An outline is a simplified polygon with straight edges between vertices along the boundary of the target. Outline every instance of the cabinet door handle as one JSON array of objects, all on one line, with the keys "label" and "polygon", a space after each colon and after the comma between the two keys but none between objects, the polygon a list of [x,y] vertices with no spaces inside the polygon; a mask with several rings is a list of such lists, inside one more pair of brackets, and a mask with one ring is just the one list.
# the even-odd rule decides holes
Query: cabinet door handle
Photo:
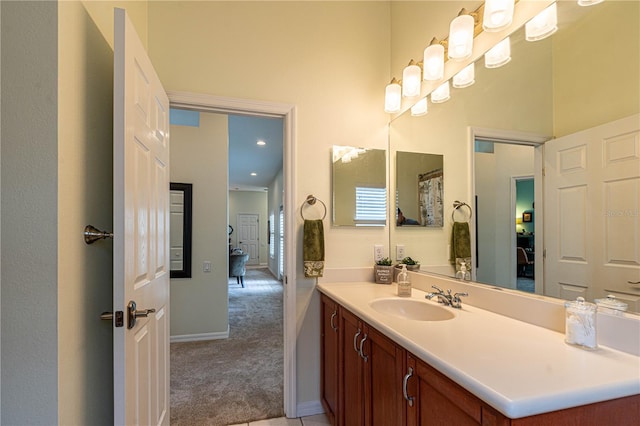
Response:
[{"label": "cabinet door handle", "polygon": [[363,346],[368,337],[369,336],[365,333],[364,337],[363,338],[360,342],[359,349],[359,353],[362,359],[366,362],[367,362],[368,358],[363,352]]},{"label": "cabinet door handle", "polygon": [[408,372],[405,376],[403,380],[403,395],[406,401],[408,401],[409,406],[412,407],[414,403],[414,397],[412,397],[408,396],[408,391],[407,389],[408,381],[413,375],[413,368],[410,367]]},{"label": "cabinet door handle", "polygon": [[354,348],[354,349],[358,354],[359,352],[357,345],[357,339],[358,337],[361,333],[361,329],[358,329],[357,333],[354,336],[353,344]]},{"label": "cabinet door handle", "polygon": [[337,332],[338,328],[335,325],[334,320],[337,315],[337,311],[334,311],[331,316],[330,321],[331,328],[335,331],[333,332]]}]

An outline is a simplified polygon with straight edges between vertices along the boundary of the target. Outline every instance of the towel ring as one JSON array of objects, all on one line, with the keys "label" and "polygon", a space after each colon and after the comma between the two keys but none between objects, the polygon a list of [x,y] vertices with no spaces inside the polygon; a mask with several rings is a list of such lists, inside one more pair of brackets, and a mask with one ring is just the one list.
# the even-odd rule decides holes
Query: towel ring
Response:
[{"label": "towel ring", "polygon": [[303,220],[306,220],[304,216],[303,211],[305,204],[312,205],[310,206],[314,205],[317,201],[321,203],[324,210],[321,220],[324,220],[326,216],[327,211],[325,203],[321,200],[312,195],[308,195],[306,199],[302,204],[300,208],[300,213]]},{"label": "towel ring", "polygon": [[455,220],[454,216],[456,211],[462,207],[466,207],[469,211],[469,216],[467,219],[468,222],[472,217],[472,213],[473,215],[472,209],[467,203],[456,200],[453,204],[454,210],[453,208],[452,215],[452,221],[456,221]]}]

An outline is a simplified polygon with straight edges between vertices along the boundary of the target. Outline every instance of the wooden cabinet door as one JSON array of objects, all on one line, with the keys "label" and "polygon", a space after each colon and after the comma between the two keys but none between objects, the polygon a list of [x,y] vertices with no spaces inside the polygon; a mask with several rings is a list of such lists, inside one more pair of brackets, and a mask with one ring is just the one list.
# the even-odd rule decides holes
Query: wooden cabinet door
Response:
[{"label": "wooden cabinet door", "polygon": [[479,399],[422,361],[416,359],[416,377],[418,385],[417,394],[417,424],[421,426],[434,425],[447,426],[451,425],[462,426],[482,425],[482,404]]},{"label": "wooden cabinet door", "polygon": [[337,425],[336,416],[338,412],[339,390],[339,370],[338,366],[339,362],[339,340],[340,330],[338,327],[339,320],[338,315],[338,304],[325,295],[321,295],[321,382],[322,404],[325,410],[325,413],[332,425]]},{"label": "wooden cabinet door", "polygon": [[359,346],[365,336],[364,325],[360,319],[345,309],[339,308],[340,315],[339,327],[341,331],[340,338],[340,375],[341,380],[340,387],[340,392],[342,396],[339,401],[339,425],[350,426],[364,426],[364,398],[363,359],[360,355]]},{"label": "wooden cabinet door", "polygon": [[368,338],[363,346],[364,362],[365,398],[365,425],[372,426],[404,425],[406,420],[404,399],[402,389],[405,366],[406,351],[372,327],[368,326],[365,329]]}]

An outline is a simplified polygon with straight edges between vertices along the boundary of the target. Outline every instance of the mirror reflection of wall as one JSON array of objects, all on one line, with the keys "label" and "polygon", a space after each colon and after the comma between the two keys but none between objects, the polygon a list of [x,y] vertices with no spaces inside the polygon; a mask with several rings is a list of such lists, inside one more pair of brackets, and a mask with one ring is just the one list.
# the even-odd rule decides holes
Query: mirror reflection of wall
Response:
[{"label": "mirror reflection of wall", "polygon": [[387,214],[386,163],[386,150],[368,149],[349,146],[336,146],[332,149],[332,187],[333,209],[332,222],[334,226],[385,226]]},{"label": "mirror reflection of wall", "polygon": [[396,155],[396,226],[407,226],[442,227],[444,223],[443,212],[443,190],[444,186],[443,169],[443,156],[441,155],[406,152],[398,151]]}]

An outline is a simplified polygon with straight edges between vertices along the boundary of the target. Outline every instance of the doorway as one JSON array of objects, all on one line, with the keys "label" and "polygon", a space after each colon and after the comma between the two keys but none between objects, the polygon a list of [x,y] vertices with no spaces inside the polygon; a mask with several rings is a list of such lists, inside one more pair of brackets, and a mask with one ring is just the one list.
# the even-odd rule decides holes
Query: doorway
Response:
[{"label": "doorway", "polygon": [[277,117],[282,118],[284,135],[283,142],[283,181],[281,191],[283,195],[283,217],[284,243],[282,260],[284,272],[283,286],[284,368],[284,412],[287,417],[296,417],[296,380],[295,345],[296,341],[295,298],[296,287],[295,276],[295,252],[293,247],[294,201],[295,188],[293,147],[295,143],[295,134],[294,130],[295,110],[293,106],[286,104],[243,100],[196,94],[176,92],[168,92],[172,108],[232,114],[244,116]]},{"label": "doorway", "polygon": [[542,244],[542,217],[535,221],[534,207],[541,198],[542,184],[542,144],[546,139],[545,137],[518,132],[471,128],[471,153],[472,161],[471,186],[475,203],[476,220],[474,224],[475,229],[472,233],[473,247],[474,280],[480,282],[506,288],[537,292],[542,290],[542,279],[538,277],[535,251],[529,252],[531,263],[523,266],[520,256],[519,246],[524,247],[526,242],[527,249],[535,247],[530,241],[539,236],[535,244]]}]

